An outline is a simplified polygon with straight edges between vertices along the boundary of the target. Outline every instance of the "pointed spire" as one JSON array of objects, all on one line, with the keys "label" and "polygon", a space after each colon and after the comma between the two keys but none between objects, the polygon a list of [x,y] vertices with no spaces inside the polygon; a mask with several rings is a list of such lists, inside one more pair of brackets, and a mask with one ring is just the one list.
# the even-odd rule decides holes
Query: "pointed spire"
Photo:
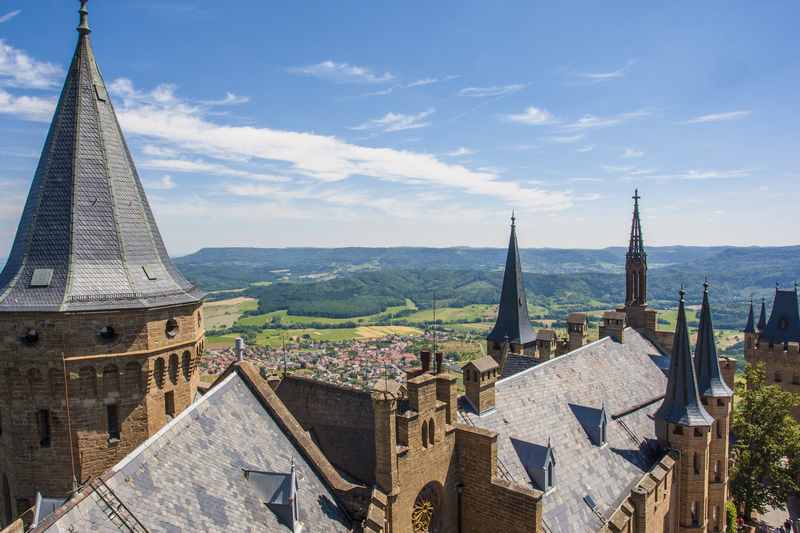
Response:
[{"label": "pointed spire", "polygon": [[644,250],[643,238],[640,219],[639,206],[639,201],[641,198],[636,188],[633,198],[635,202],[631,230],[628,254],[630,258],[634,256],[643,257],[647,256]]},{"label": "pointed spire", "polygon": [[694,366],[691,353],[685,308],[685,290],[681,286],[677,324],[674,339],[667,389],[663,402],[656,414],[656,418],[668,423],[691,427],[698,426],[710,426],[714,420],[701,405]]},{"label": "pointed spire", "polygon": [[743,331],[745,333],[755,333],[754,307],[752,298],[751,296],[748,315],[746,325]]},{"label": "pointed spire", "polygon": [[709,284],[707,280],[704,284],[704,293],[694,358],[699,394],[706,397],[733,397],[733,392],[725,382],[720,369],[713,329],[709,299]]},{"label": "pointed spire", "polygon": [[0,312],[18,312],[89,311],[138,308],[199,303],[203,295],[177,271],[165,248],[98,66],[89,37],[87,0],[82,0],[80,11],[79,37],[7,262],[0,276]]},{"label": "pointed spire", "polygon": [[526,345],[535,341],[535,336],[530,324],[519,251],[516,234],[516,216],[512,213],[512,223],[500,301],[496,324],[486,339],[499,344],[508,341],[513,344]]},{"label": "pointed spire", "polygon": [[762,300],[760,313],[760,317],[756,327],[759,332],[763,331],[766,327],[767,323],[766,318],[766,311],[765,300],[763,297]]},{"label": "pointed spire", "polygon": [[81,36],[91,34],[91,32],[88,21],[88,0],[80,0],[81,5],[79,10],[80,18],[80,22],[77,30]]}]

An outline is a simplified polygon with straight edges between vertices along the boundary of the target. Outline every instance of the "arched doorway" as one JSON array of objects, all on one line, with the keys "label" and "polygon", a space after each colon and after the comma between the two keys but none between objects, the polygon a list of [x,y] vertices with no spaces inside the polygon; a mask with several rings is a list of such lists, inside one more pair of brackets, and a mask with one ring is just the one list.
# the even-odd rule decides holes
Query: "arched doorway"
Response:
[{"label": "arched doorway", "polygon": [[421,490],[416,499],[412,513],[412,524],[414,533],[435,533],[440,531],[441,506],[442,500],[441,496],[442,488],[438,482],[430,482]]},{"label": "arched doorway", "polygon": [[12,513],[12,509],[10,488],[8,480],[5,473],[2,478],[2,499],[4,522],[5,525],[9,525],[14,517]]}]

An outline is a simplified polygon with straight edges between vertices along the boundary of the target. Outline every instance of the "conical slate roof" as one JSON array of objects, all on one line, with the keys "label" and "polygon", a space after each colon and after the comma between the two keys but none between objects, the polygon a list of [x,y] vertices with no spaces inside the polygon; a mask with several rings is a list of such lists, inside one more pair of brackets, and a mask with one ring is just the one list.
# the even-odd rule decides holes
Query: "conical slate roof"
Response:
[{"label": "conical slate roof", "polygon": [[762,301],[759,320],[757,324],[757,328],[759,332],[763,331],[766,327],[767,322],[766,321],[766,310],[765,301],[762,297]]},{"label": "conical slate roof", "polygon": [[646,253],[644,249],[642,229],[641,226],[638,200],[641,198],[638,193],[638,189],[636,189],[634,197],[635,202],[632,222],[630,239],[629,244],[628,257],[638,257],[644,259],[646,258]]},{"label": "conical slate roof", "polygon": [[701,405],[695,371],[690,348],[690,343],[685,311],[685,291],[681,288],[678,316],[670,365],[667,389],[663,402],[656,414],[656,418],[660,419],[666,422],[688,427],[701,426],[709,426],[713,423],[713,419]]},{"label": "conical slate roof", "polygon": [[761,332],[761,338],[775,344],[800,341],[800,311],[798,307],[798,299],[797,288],[790,290],[786,290],[776,289],[775,297],[769,319],[765,326]]},{"label": "conical slate roof", "polygon": [[507,339],[510,343],[525,345],[535,341],[535,336],[530,324],[522,271],[516,234],[515,217],[512,216],[512,225],[497,321],[487,339],[497,343],[504,343]]},{"label": "conical slate roof", "polygon": [[704,286],[704,293],[697,340],[694,357],[695,367],[699,393],[706,397],[733,397],[733,392],[726,383],[721,373],[715,342],[709,300],[708,282]]},{"label": "conical slate roof", "polygon": [[754,311],[752,299],[751,298],[749,309],[747,322],[745,327],[743,331],[745,333],[755,333],[754,316]]},{"label": "conical slate roof", "polygon": [[177,271],[167,253],[121,130],[91,47],[86,0],[82,0],[78,42],[44,147],[6,266],[0,275],[0,311],[62,311],[149,307],[199,302],[203,295]]}]

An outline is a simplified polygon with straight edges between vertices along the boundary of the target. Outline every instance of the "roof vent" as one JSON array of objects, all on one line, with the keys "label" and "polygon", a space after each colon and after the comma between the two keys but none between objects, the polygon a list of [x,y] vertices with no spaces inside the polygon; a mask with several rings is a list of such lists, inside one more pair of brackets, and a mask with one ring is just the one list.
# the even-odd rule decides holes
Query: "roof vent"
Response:
[{"label": "roof vent", "polygon": [[262,472],[243,469],[245,479],[249,480],[263,499],[264,504],[273,512],[280,523],[295,533],[299,533],[301,526],[299,519],[299,507],[297,499],[297,493],[299,489],[294,461],[292,458],[290,473]]},{"label": "roof vent", "polygon": [[148,280],[153,281],[157,280],[158,278],[156,274],[156,268],[152,265],[144,265],[143,264],[142,269],[145,275]]},{"label": "roof vent", "polygon": [[107,92],[105,88],[102,84],[98,83],[95,84],[95,89],[98,100],[103,102],[107,101],[108,97]]},{"label": "roof vent", "polygon": [[39,288],[44,288],[49,287],[52,280],[53,273],[53,269],[49,268],[39,268],[34,270],[30,284],[30,287]]},{"label": "roof vent", "polygon": [[511,442],[520,460],[528,474],[532,482],[541,490],[545,492],[552,490],[555,486],[556,479],[555,472],[556,462],[554,449],[549,438],[546,446],[522,441],[512,437]]},{"label": "roof vent", "polygon": [[573,404],[568,404],[571,410],[591,441],[596,446],[604,446],[607,442],[607,433],[608,417],[604,403],[599,409]]}]

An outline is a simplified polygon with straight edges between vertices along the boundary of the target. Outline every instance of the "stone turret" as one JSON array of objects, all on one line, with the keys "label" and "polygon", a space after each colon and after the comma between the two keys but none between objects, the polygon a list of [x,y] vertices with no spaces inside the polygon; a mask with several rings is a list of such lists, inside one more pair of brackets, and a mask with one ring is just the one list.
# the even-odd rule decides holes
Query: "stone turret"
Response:
[{"label": "stone turret", "polygon": [[91,47],[87,0],[81,1],[77,43],[5,269],[0,273],[0,389],[12,393],[0,395],[3,438],[0,442],[0,478],[7,480],[11,500],[26,508],[32,505],[37,490],[51,497],[64,496],[72,491],[74,482],[91,478],[119,461],[191,403],[198,385],[197,363],[203,348],[202,293],[178,273],[165,248]]},{"label": "stone turret", "polygon": [[709,452],[712,426],[716,420],[705,410],[699,395],[696,374],[691,352],[685,309],[685,291],[681,288],[677,323],[670,365],[667,390],[663,401],[655,416],[656,432],[659,441],[664,447],[676,450],[680,457],[676,473],[680,479],[678,499],[678,520],[680,532],[707,532],[709,489]]}]

